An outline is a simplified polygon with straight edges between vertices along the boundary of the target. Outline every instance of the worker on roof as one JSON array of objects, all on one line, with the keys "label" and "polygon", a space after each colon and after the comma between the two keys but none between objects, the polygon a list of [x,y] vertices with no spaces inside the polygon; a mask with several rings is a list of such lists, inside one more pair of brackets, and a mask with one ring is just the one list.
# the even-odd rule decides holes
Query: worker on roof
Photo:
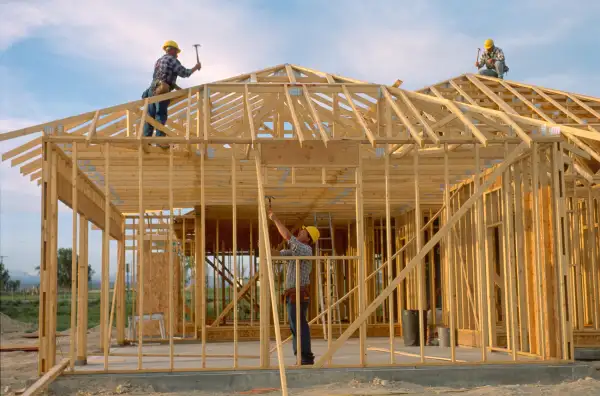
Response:
[{"label": "worker on roof", "polygon": [[[188,69],[183,66],[178,59],[178,55],[181,51],[178,45],[175,41],[169,40],[163,44],[164,55],[156,61],[154,68],[153,79],[151,85],[143,93],[142,98],[146,98],[167,93],[175,89],[180,89],[176,84],[177,77],[188,78],[196,71],[201,69],[201,64],[197,63],[192,69]],[[148,105],[148,115],[158,121],[163,125],[167,123],[168,113],[169,99],[154,103]],[[154,131],[154,127],[148,123],[144,123],[143,135],[147,137],[151,137]],[[156,130],[156,136],[165,136],[164,132]]]},{"label": "worker on roof", "polygon": [[479,60],[474,64],[479,69],[479,74],[503,79],[504,73],[508,72],[509,69],[506,65],[504,53],[501,48],[497,47],[492,39],[487,39],[484,44],[484,51]]},{"label": "worker on roof", "polygon": [[[279,233],[288,242],[288,248],[280,251],[272,250],[272,256],[312,256],[313,251],[311,245],[318,241],[320,233],[316,227],[312,226],[303,226],[295,236],[287,229],[269,207],[268,216],[275,224]],[[301,365],[314,365],[314,356],[311,349],[310,329],[307,320],[307,311],[309,306],[310,290],[310,276],[312,264],[310,260],[300,260],[300,296],[301,300],[300,323]],[[290,329],[293,336],[293,347],[294,355],[297,356],[297,333],[298,323],[296,323],[296,260],[289,260],[286,269],[285,290],[283,296],[284,300],[287,305],[288,318],[290,325]]]}]

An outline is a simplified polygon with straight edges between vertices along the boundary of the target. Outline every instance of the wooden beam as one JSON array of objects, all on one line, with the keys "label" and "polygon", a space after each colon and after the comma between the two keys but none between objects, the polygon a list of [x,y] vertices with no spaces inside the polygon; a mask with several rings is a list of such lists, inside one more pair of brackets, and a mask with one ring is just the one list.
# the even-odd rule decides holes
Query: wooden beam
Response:
[{"label": "wooden beam", "polygon": [[96,134],[96,128],[98,121],[100,111],[96,111],[93,118],[88,130],[87,141],[89,142]]},{"label": "wooden beam", "polygon": [[[196,274],[200,276],[201,282],[196,281],[196,290],[197,294],[196,301],[196,307],[201,310],[196,312],[196,317],[200,317],[199,323],[201,331],[202,357],[202,368],[206,367],[206,291],[206,287],[204,280],[206,277],[206,267],[205,263],[206,257],[206,219],[205,174],[205,153],[208,147],[202,147],[200,157],[201,179],[200,232],[200,239],[196,238],[197,243],[195,248],[199,250],[199,256],[196,262]],[[197,326],[195,334],[197,334]]]},{"label": "wooden beam", "polygon": [[146,118],[148,114],[149,98],[146,98],[144,102],[142,113],[141,118],[140,116],[140,121],[139,125],[137,129],[137,139],[141,141],[141,140],[143,136],[144,127]]},{"label": "wooden beam", "polygon": [[[385,152],[385,201],[386,223],[386,251],[387,263],[391,262],[391,253],[392,249],[391,240],[392,233],[391,220],[390,193],[390,162],[389,145],[386,145]],[[388,302],[389,335],[390,364],[395,364],[394,343],[394,337],[395,333],[394,324],[394,303],[393,294],[390,294]],[[392,268],[390,265],[387,270],[387,281],[389,285],[393,279],[392,272]],[[331,312],[327,315],[331,316]]]},{"label": "wooden beam", "polygon": [[[424,308],[425,292],[424,261],[421,259],[417,264],[417,300],[419,327],[419,342],[421,363],[425,362],[424,357],[425,349],[425,330],[423,313],[427,312]],[[413,150],[413,157],[414,159],[413,166],[415,197],[415,211],[416,247],[416,251],[421,251],[423,248],[423,232],[421,231],[423,214],[421,209],[420,200],[419,175],[419,152],[416,146]],[[433,306],[432,313],[436,312]]]},{"label": "wooden beam", "polygon": [[302,89],[310,112],[312,116],[314,121],[316,124],[324,144],[326,148],[328,140],[329,142],[329,137],[324,129],[320,118],[317,111],[316,111],[312,100],[308,92],[306,87],[303,87]]},{"label": "wooden beam", "polygon": [[109,176],[110,176],[110,143],[104,143],[104,167],[105,171],[104,182],[104,213],[105,217],[103,233],[102,262],[101,273],[102,277],[101,290],[101,323],[102,329],[101,333],[103,336],[102,343],[104,354],[104,369],[108,371],[108,366],[109,362],[108,357],[112,329],[108,328],[109,322],[109,305],[110,281],[109,277],[110,265],[110,220],[111,208]]},{"label": "wooden beam", "polygon": [[441,93],[434,87],[429,87],[433,93],[439,98],[444,100],[444,105],[463,122],[463,123],[483,145],[486,148],[488,144],[488,139],[462,112],[452,101],[445,99]]},{"label": "wooden beam", "polygon": [[74,143],[72,149],[72,162],[73,162],[71,178],[72,188],[72,194],[73,198],[72,203],[72,251],[71,274],[71,306],[70,353],[70,367],[72,371],[74,368],[76,351],[77,329],[76,323],[77,297],[77,271],[78,251],[77,247],[78,233],[77,224],[78,226],[78,215],[77,200],[78,190],[77,181],[78,177],[77,172],[77,143]]},{"label": "wooden beam", "polygon": [[305,138],[300,125],[291,96],[289,92],[289,86],[285,84],[284,88],[284,92],[289,111],[292,119],[292,123],[296,132],[300,147],[302,147]]},{"label": "wooden beam", "polygon": [[[451,253],[451,248],[454,247],[451,231],[446,236],[444,255],[447,262],[448,276],[446,287],[447,287],[449,304],[449,320],[451,348],[451,361],[456,362],[456,355],[455,351],[456,345],[456,307],[455,272],[455,262]],[[444,222],[449,224],[451,213],[451,204],[449,173],[448,144],[444,144],[444,197],[445,213]]]},{"label": "wooden beam", "polygon": [[543,270],[542,255],[541,246],[543,242],[541,234],[542,232],[540,206],[540,196],[543,192],[540,186],[539,171],[539,152],[538,143],[534,143],[532,150],[532,162],[531,160],[533,175],[532,173],[533,216],[534,240],[533,238],[534,248],[534,265],[536,276],[536,298],[538,309],[538,325],[536,330],[539,343],[541,348],[538,352],[544,360],[546,357],[545,322],[545,318],[543,306],[543,278],[542,274]]},{"label": "wooden beam", "polygon": [[[477,259],[476,258],[479,287],[477,288],[479,299],[479,306],[481,344],[482,360],[483,362],[487,361],[488,323],[488,311],[489,297],[486,285],[490,283],[486,281],[486,256],[485,247],[486,233],[483,194],[476,204],[476,210],[475,217],[477,233],[476,243]],[[478,190],[483,178],[481,174],[480,149],[478,144],[475,144],[475,173],[474,177],[475,185],[475,189]]]},{"label": "wooden beam", "polygon": [[510,114],[518,114],[518,113],[488,87],[484,84],[475,76],[470,74],[466,74],[465,77],[478,88],[481,92],[498,105],[500,110]]},{"label": "wooden beam", "polygon": [[77,358],[76,363],[83,365],[87,363],[87,342],[88,320],[88,256],[88,232],[89,224],[84,215],[79,215],[79,239],[78,260],[78,273],[77,277],[79,285],[78,289],[77,320]]},{"label": "wooden beam", "polygon": [[421,114],[420,110],[416,108],[416,107],[403,91],[399,90],[399,96],[405,104],[411,111],[415,117],[422,125],[425,131],[436,144],[439,144],[440,140],[439,137]]},{"label": "wooden beam", "polygon": [[42,136],[34,139],[28,142],[14,148],[2,154],[2,161],[5,161],[9,159],[19,155],[24,152],[32,149],[42,144]]},{"label": "wooden beam", "polygon": [[[143,156],[144,154],[142,145],[140,145],[138,149],[138,203],[139,207],[138,236],[137,246],[138,250],[138,262],[139,270],[138,277],[136,280],[138,304],[138,317],[143,319],[144,311],[144,259],[144,235],[146,226],[145,225],[145,211],[143,197]],[[142,370],[143,354],[143,333],[144,321],[140,319],[138,326],[138,370]]]},{"label": "wooden beam", "polygon": [[54,366],[25,391],[21,396],[32,396],[41,394],[50,384],[53,381],[64,372],[69,365],[70,361],[68,358],[64,358],[58,364]]},{"label": "wooden beam", "polygon": [[296,84],[297,83],[295,75],[291,65],[287,64],[285,64],[285,67],[286,73],[290,83],[292,84]]},{"label": "wooden beam", "polygon": [[369,141],[374,148],[375,146],[375,137],[370,129],[367,125],[362,115],[358,110],[356,106],[353,101],[352,97],[345,84],[342,84],[342,91],[352,110],[356,119],[363,129]]},{"label": "wooden beam", "polygon": [[245,112],[252,140],[252,145],[256,144],[256,137],[257,139],[255,128],[253,115],[251,106],[249,102],[249,95],[248,84],[244,84],[244,96]]},{"label": "wooden beam", "polygon": [[393,110],[396,115],[400,120],[406,127],[413,138],[417,142],[420,147],[423,147],[423,139],[419,135],[418,131],[406,115],[399,107],[393,99],[390,94],[386,86],[381,86],[381,90],[386,100]]},{"label": "wooden beam", "polygon": [[[265,197],[263,186],[263,180],[260,157],[260,154],[256,153],[255,160],[258,188],[258,193],[259,207],[261,222],[261,242],[264,246],[264,249],[266,254],[269,289],[271,300],[272,313],[274,320],[275,334],[277,346],[278,365],[282,391],[282,396],[287,396],[288,394],[286,374],[283,355],[281,336],[278,316],[277,303],[278,301],[275,289],[275,276],[274,276],[269,238],[267,223],[267,219]],[[301,350],[298,350],[299,357]]]}]

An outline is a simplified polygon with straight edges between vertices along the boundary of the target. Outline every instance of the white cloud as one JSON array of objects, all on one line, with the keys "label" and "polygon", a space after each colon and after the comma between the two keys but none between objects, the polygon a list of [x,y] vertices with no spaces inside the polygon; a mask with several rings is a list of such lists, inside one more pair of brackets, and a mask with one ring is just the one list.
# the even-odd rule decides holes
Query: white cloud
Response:
[{"label": "white cloud", "polygon": [[49,22],[47,16],[39,6],[40,4],[35,4],[31,1],[15,0],[10,0],[0,3],[0,15],[2,15],[2,24],[0,24],[0,50],[6,49],[19,40],[26,37],[35,32],[36,29],[45,25]]},{"label": "white cloud", "polygon": [[[3,35],[4,47],[29,34],[42,38],[57,52],[87,59],[91,65],[108,66],[120,70],[107,73],[107,77],[118,80],[120,75],[146,82],[151,78],[153,63],[162,54],[161,45],[167,39],[175,39],[183,50],[180,56],[183,64],[192,67],[196,58],[193,44],[201,43],[202,72],[192,77],[194,82],[215,80],[266,66],[262,66],[273,48],[272,44],[278,41],[274,24],[268,24],[259,9],[253,9],[250,1],[235,3],[223,1],[191,1],[173,0],[166,3],[162,0],[83,2],[76,0],[48,0],[29,3],[27,7],[14,5],[15,11],[11,12],[18,16]],[[32,22],[22,14],[45,16]]]}]

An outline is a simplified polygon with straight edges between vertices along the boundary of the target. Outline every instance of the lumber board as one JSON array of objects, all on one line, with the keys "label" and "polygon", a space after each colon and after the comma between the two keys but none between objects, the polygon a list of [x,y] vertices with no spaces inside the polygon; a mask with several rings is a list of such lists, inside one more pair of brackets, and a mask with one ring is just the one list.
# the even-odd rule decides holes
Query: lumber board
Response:
[{"label": "lumber board", "polygon": [[38,345],[16,344],[9,344],[3,343],[5,344],[0,344],[0,352],[13,352],[17,351],[26,352],[35,352],[39,351],[39,347]]},{"label": "lumber board", "polygon": [[316,166],[328,165],[347,166],[357,166],[358,150],[358,144],[351,142],[329,141],[327,148],[322,141],[304,141],[301,148],[297,142],[261,142],[261,161],[262,165],[275,166],[312,165]]},{"label": "lumber board", "polygon": [[40,378],[23,393],[23,396],[33,396],[39,394],[47,388],[49,384],[62,374],[69,364],[70,359],[66,358],[60,361],[61,362],[54,366],[45,374]]}]

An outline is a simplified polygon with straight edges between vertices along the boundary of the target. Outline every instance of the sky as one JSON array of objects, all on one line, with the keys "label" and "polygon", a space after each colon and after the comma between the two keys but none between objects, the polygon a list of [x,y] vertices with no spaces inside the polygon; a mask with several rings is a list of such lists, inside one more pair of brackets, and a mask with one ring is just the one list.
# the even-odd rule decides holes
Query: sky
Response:
[{"label": "sky", "polygon": [[[389,84],[400,78],[405,89],[415,89],[468,72],[473,72],[477,50],[487,38],[492,38],[505,53],[510,71],[505,78],[600,97],[600,53],[598,49],[600,0],[449,1],[445,0],[329,0],[282,1],[272,0],[172,0],[168,1],[146,0],[87,2],[76,0],[0,0],[0,77],[0,133],[138,99],[150,82],[154,62],[161,54],[162,42],[175,39],[183,50],[179,59],[190,69],[195,63],[193,44],[200,44],[201,70],[188,79],[179,79],[178,84],[184,88],[284,63],[289,63],[376,83]],[[9,270],[32,273],[40,261],[40,188],[7,162],[0,164],[0,254]],[[59,247],[71,247],[71,210],[63,206],[59,210]],[[101,231],[90,231],[90,263],[99,275],[101,262]],[[0,152],[5,152],[29,139],[14,139],[0,143]],[[116,246],[112,246],[111,273],[116,269]]]}]

